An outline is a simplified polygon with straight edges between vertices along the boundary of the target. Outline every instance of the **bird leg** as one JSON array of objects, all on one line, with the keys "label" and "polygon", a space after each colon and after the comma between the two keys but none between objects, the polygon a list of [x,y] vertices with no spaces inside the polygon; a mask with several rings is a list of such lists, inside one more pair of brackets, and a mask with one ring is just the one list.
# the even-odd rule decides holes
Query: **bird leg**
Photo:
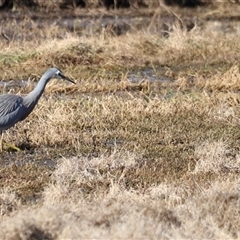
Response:
[{"label": "bird leg", "polygon": [[3,152],[3,137],[4,133],[5,132],[1,131],[1,135],[0,144],[0,152]]}]

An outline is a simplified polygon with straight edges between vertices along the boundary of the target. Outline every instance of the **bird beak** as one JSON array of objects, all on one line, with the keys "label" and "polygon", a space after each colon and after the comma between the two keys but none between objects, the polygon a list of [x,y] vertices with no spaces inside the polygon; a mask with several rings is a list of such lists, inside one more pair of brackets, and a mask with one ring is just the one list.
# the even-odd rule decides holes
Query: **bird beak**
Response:
[{"label": "bird beak", "polygon": [[70,82],[74,84],[76,84],[74,81],[67,77],[62,74],[59,74],[61,78]]}]

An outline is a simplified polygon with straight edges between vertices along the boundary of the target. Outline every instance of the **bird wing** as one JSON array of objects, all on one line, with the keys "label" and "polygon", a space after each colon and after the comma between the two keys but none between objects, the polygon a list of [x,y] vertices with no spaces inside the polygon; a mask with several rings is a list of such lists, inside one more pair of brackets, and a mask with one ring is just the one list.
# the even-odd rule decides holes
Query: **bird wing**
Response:
[{"label": "bird wing", "polygon": [[23,106],[22,101],[22,97],[16,95],[6,94],[4,95],[0,95],[0,130],[7,129],[14,125],[15,123],[19,121],[19,118],[21,118],[21,111]]},{"label": "bird wing", "polygon": [[6,94],[0,96],[0,117],[5,116],[15,111],[21,106],[22,102],[22,97],[16,95]]}]

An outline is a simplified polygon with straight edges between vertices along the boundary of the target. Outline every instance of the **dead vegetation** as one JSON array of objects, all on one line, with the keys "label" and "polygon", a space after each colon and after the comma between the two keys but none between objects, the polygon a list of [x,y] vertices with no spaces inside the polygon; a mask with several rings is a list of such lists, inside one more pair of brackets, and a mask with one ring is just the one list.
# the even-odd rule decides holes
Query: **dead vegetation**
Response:
[{"label": "dead vegetation", "polygon": [[[193,238],[218,239],[239,239],[239,206],[240,202],[238,177],[230,173],[224,174],[214,169],[210,165],[207,172],[201,172],[199,167],[176,182],[166,182],[146,188],[142,191],[129,188],[126,181],[132,170],[136,172],[142,158],[129,152],[122,153],[116,152],[108,157],[104,156],[93,158],[77,157],[59,160],[56,168],[51,177],[52,182],[44,189],[41,203],[30,208],[21,207],[11,192],[1,194],[4,201],[1,205],[1,209],[9,209],[8,205],[13,204],[9,216],[3,215],[0,225],[2,229],[0,235],[1,239],[31,239],[33,235],[40,239],[63,239],[68,238],[72,239],[81,238],[116,238],[120,239],[135,238],[159,238],[174,239],[178,238],[187,239]],[[219,141],[218,150],[214,150],[209,153],[209,158],[225,158],[226,163],[230,160],[224,156],[226,150]],[[126,170],[119,176],[110,172],[120,167]],[[208,177],[212,170],[216,173],[215,179]],[[208,166],[208,158],[205,158],[205,165]]]},{"label": "dead vegetation", "polygon": [[[41,29],[44,38],[21,41],[0,42],[0,58],[1,80],[28,79],[27,87],[16,88],[9,86],[2,87],[1,91],[22,94],[26,94],[32,89],[42,73],[51,66],[57,66],[77,82],[76,86],[54,81],[49,84],[43,97],[34,111],[26,120],[8,131],[5,139],[23,147],[23,152],[17,153],[5,151],[2,155],[0,173],[1,182],[0,189],[0,239],[130,239],[145,238],[174,239],[240,239],[240,209],[239,106],[239,39],[232,33],[225,34],[197,26],[190,32],[183,28],[179,24],[175,24],[167,38],[156,32],[139,31],[118,36],[101,32],[97,35],[86,35],[80,36],[74,32],[65,34],[55,26]],[[147,69],[152,69],[155,75],[155,81],[150,81],[149,76],[138,74],[139,82],[133,83],[129,76],[134,72],[143,72]],[[156,80],[162,76],[166,77],[167,81]],[[62,35],[61,39],[57,37],[58,30]]]}]

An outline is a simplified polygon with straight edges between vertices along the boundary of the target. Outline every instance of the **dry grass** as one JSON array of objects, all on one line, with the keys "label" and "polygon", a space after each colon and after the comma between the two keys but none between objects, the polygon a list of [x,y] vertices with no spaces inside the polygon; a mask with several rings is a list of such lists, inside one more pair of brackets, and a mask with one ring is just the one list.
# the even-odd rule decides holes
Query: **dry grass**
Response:
[{"label": "dry grass", "polygon": [[[34,235],[36,239],[55,239],[96,238],[100,239],[109,238],[113,239],[142,238],[159,238],[170,239],[183,238],[226,239],[239,238],[239,207],[240,203],[239,188],[239,178],[230,174],[225,174],[226,181],[221,177],[211,182],[207,177],[204,181],[198,181],[199,166],[194,172],[188,172],[191,182],[184,178],[174,183],[165,183],[147,188],[143,191],[128,189],[126,180],[130,170],[137,171],[140,158],[132,153],[115,153],[107,157],[103,156],[96,158],[77,157],[59,160],[58,164],[51,177],[52,183],[47,186],[43,192],[42,202],[31,208],[21,207],[17,205],[12,209],[10,217],[2,216],[0,238],[5,239],[32,239]],[[110,169],[115,170],[120,167],[126,170],[120,177],[110,173]],[[7,199],[5,192],[5,198],[9,202],[17,202],[10,192]],[[217,171],[214,167],[208,169],[221,175],[221,171]],[[219,157],[219,152],[217,155],[213,152],[211,157]],[[220,157],[225,153],[221,150]],[[206,174],[201,172],[203,179]],[[85,191],[91,189],[90,193]]]},{"label": "dry grass", "polygon": [[[196,27],[190,33],[176,24],[167,39],[157,33],[140,31],[116,37],[105,32],[90,36],[84,35],[80,37],[75,33],[67,33],[60,39],[55,36],[57,31],[41,30],[46,32],[46,39],[17,42],[1,42],[0,67],[2,71],[1,80],[29,78],[29,86],[22,88],[5,87],[2,91],[25,94],[34,87],[34,83],[49,66],[58,66],[67,75],[76,80],[76,85],[53,81],[48,85],[45,93],[34,111],[27,119],[8,131],[6,139],[29,149],[19,153],[3,152],[0,173],[1,181],[0,190],[0,239],[132,239],[136,238],[179,239],[240,239],[240,189],[239,174],[240,170],[239,145],[239,66],[238,62],[239,48],[238,38],[233,33],[210,32],[203,27]],[[164,76],[170,79],[166,82],[156,81],[152,83],[143,75],[138,83],[129,82],[129,73],[142,71],[149,68],[153,69],[156,76]],[[52,165],[47,165],[50,158]]]}]

